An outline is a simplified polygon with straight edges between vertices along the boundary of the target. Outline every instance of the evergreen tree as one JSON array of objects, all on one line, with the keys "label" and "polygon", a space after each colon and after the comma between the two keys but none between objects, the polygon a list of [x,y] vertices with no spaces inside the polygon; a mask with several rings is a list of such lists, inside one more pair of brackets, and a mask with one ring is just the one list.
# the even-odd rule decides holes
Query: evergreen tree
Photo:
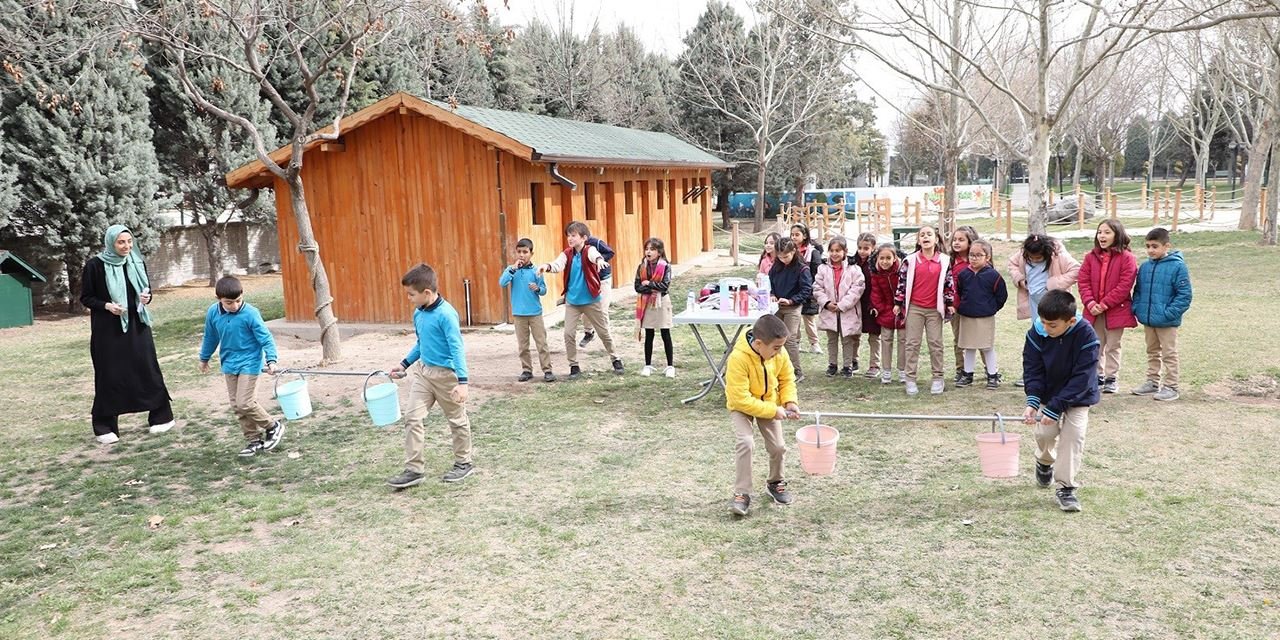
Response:
[{"label": "evergreen tree", "polygon": [[[43,55],[26,58],[26,72],[1,76],[3,98],[5,158],[23,178],[18,184],[19,204],[0,234],[0,244],[17,245],[34,261],[58,260],[66,267],[71,309],[77,307],[80,271],[88,257],[100,250],[105,229],[116,222],[130,226],[144,251],[155,242],[159,174],[148,116],[147,90],[150,84],[134,41],[117,39],[85,46],[82,50],[54,50],[46,43]],[[101,17],[93,18],[72,2],[50,0],[37,7],[23,7],[0,16],[6,23],[5,32],[33,33],[36,28],[56,30],[68,42],[90,42],[91,32],[102,28]]]},{"label": "evergreen tree", "polygon": [[592,97],[593,110],[602,122],[619,126],[650,130],[664,130],[669,128],[672,117],[668,93],[674,80],[674,71],[669,61],[662,56],[645,51],[644,45],[632,29],[622,24],[615,33],[604,38],[599,63],[600,71],[609,81],[603,83]]},{"label": "evergreen tree", "polygon": [[511,111],[528,112],[534,110],[534,91],[530,83],[530,70],[526,61],[514,53],[512,44],[515,36],[513,29],[503,27],[486,14],[475,12],[475,29],[483,38],[480,47],[485,56],[485,63],[493,97],[493,108]]},{"label": "evergreen tree", "polygon": [[0,121],[0,234],[3,234],[3,230],[8,224],[18,205],[17,169],[8,158],[3,133],[3,123]]}]

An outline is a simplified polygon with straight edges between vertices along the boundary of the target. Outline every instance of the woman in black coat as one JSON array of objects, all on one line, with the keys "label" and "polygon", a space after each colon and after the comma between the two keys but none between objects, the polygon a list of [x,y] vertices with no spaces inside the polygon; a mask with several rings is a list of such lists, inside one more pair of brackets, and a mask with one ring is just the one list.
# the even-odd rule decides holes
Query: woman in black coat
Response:
[{"label": "woman in black coat", "polygon": [[111,445],[119,439],[118,415],[149,411],[148,422],[152,434],[168,431],[175,423],[169,396],[158,363],[151,328],[151,316],[146,307],[151,298],[147,274],[141,257],[133,249],[133,236],[124,225],[113,225],[105,233],[103,251],[88,260],[82,272],[81,303],[91,311],[90,352],[95,374],[95,396],[91,413],[94,433],[98,442]]}]

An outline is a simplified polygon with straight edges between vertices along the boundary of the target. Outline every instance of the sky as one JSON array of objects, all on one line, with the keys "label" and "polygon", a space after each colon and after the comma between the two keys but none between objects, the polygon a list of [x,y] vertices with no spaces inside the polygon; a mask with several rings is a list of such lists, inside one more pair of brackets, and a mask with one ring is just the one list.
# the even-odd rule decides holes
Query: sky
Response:
[{"label": "sky", "polygon": [[[706,5],[706,0],[507,0],[508,7],[504,6],[503,0],[488,0],[489,8],[505,24],[524,25],[534,18],[550,23],[558,22],[560,14],[572,15],[574,30],[585,35],[597,22],[602,31],[612,32],[619,23],[631,26],[650,50],[661,52],[673,59],[683,50],[683,38],[696,24]],[[863,81],[853,89],[860,99],[871,100],[875,95],[871,88],[898,104],[906,104],[915,94],[910,84],[888,69],[864,56],[855,65],[854,70]],[[894,124],[899,117],[897,110],[883,99],[876,98],[877,127],[891,140]],[[750,24],[750,11],[746,0],[727,0]]]}]

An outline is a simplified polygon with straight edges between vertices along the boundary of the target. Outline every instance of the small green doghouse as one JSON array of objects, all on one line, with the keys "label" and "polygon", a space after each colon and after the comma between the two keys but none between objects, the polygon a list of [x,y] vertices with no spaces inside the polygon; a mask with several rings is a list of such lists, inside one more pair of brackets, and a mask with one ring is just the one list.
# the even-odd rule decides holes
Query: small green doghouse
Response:
[{"label": "small green doghouse", "polygon": [[0,328],[32,325],[34,320],[31,287],[34,281],[45,282],[46,278],[32,267],[7,250],[0,249]]}]

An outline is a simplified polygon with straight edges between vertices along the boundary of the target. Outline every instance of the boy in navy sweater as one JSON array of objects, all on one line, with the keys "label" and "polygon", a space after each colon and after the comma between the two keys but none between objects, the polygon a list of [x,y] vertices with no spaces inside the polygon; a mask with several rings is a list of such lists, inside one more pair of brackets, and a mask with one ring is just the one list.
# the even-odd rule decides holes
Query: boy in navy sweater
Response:
[{"label": "boy in navy sweater", "polygon": [[1099,341],[1093,328],[1078,315],[1073,295],[1064,290],[1051,290],[1044,295],[1037,308],[1038,317],[1026,335],[1023,356],[1024,379],[1027,405],[1023,418],[1025,424],[1035,424],[1036,454],[1036,480],[1044,488],[1057,481],[1056,499],[1062,511],[1077,512],[1082,509],[1076,491],[1079,486],[1076,477],[1080,469],[1088,421],[1089,407],[1098,403],[1100,398],[1096,372],[1099,355]]},{"label": "boy in navy sweater", "polygon": [[499,287],[511,287],[511,300],[513,320],[522,370],[518,380],[523,383],[532,379],[532,364],[528,338],[532,334],[539,357],[539,363],[544,373],[544,382],[552,382],[556,379],[553,373],[542,314],[543,310],[540,297],[546,294],[547,290],[544,278],[538,274],[532,263],[533,242],[528,238],[521,238],[515,246],[515,262],[504,269],[499,281]]},{"label": "boy in navy sweater", "polygon": [[201,372],[207,372],[214,350],[218,351],[231,405],[242,429],[247,444],[238,454],[242,457],[251,457],[261,451],[273,449],[279,442],[285,430],[282,422],[272,419],[257,401],[257,385],[265,357],[267,374],[276,374],[277,351],[275,343],[258,310],[243,300],[243,288],[241,282],[233,276],[225,276],[215,283],[215,294],[218,299],[207,311],[199,359]]},{"label": "boy in navy sweater", "polygon": [[[424,433],[423,420],[433,404],[439,404],[451,428],[454,465],[442,477],[443,482],[460,482],[473,472],[470,423],[464,406],[468,396],[468,376],[457,311],[438,294],[437,274],[429,265],[419,263],[403,276],[402,285],[409,300],[414,305],[413,322],[417,341],[404,360],[392,367],[391,376],[396,377],[412,376],[408,408],[406,412],[405,469],[400,475],[388,479],[387,483],[398,490],[420,484],[424,477]],[[410,375],[405,372],[417,362]]]}]

